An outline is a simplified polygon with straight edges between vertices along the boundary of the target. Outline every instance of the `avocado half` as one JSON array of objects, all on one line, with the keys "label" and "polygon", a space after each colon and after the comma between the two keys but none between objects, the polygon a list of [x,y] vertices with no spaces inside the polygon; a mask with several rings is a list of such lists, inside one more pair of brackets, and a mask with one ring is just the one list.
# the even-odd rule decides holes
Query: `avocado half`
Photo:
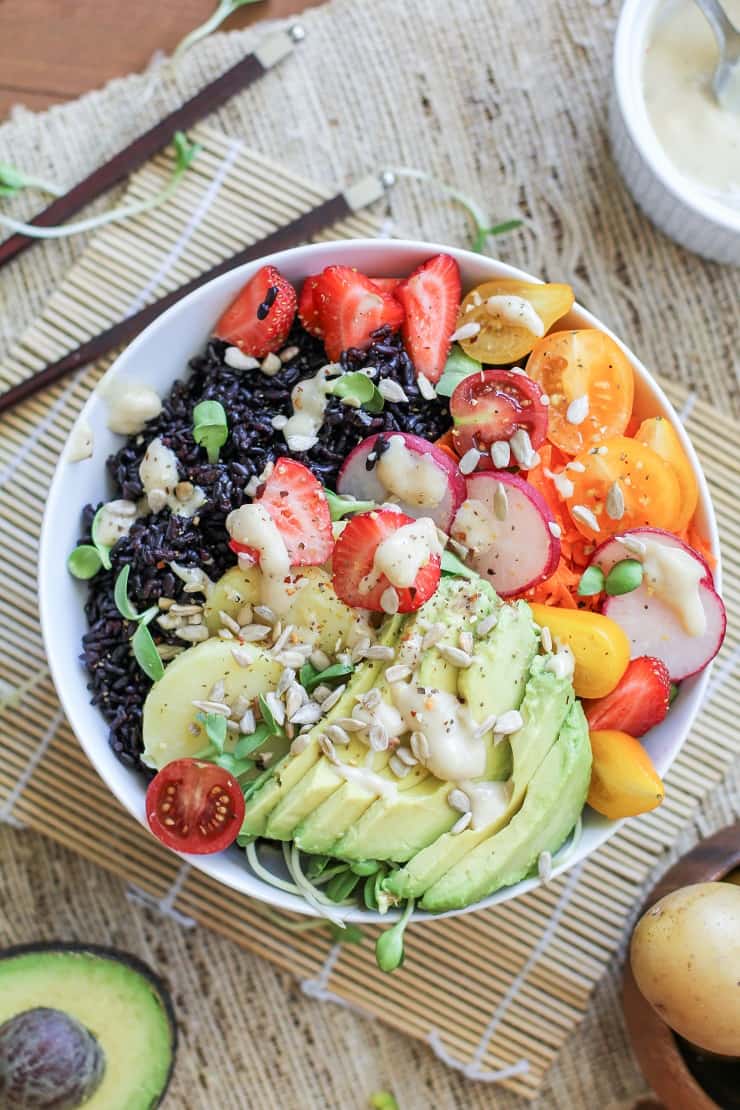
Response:
[{"label": "avocado half", "polygon": [[[7,949],[0,953],[0,1106],[15,1110],[68,1110],[80,1106],[87,1110],[151,1110],[161,1104],[172,1074],[177,1046],[176,1022],[168,991],[160,979],[137,957],[104,947],[66,943],[40,943]],[[27,1070],[19,1077],[17,1051],[22,1051]]]}]

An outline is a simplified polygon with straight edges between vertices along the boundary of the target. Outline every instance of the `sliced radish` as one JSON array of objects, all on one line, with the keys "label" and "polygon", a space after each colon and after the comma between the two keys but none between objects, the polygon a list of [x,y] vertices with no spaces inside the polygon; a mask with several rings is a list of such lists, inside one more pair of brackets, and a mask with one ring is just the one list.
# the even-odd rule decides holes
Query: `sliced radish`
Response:
[{"label": "sliced radish", "polygon": [[549,507],[539,492],[524,479],[504,471],[481,471],[470,476],[467,481],[467,498],[458,512],[452,527],[451,536],[469,548],[468,564],[482,577],[486,578],[500,595],[505,597],[519,593],[549,578],[557,567],[560,557],[560,542],[550,526],[556,523]]},{"label": "sliced radish", "polygon": [[[654,543],[663,547],[680,549],[696,563],[695,602],[703,612],[704,630],[694,635],[687,630],[681,615],[675,606],[658,593],[646,580],[635,591],[606,599],[602,611],[620,625],[630,639],[632,659],[645,655],[661,659],[668,668],[672,681],[679,681],[701,671],[717,654],[725,636],[726,618],[724,604],[714,588],[711,572],[703,556],[674,535],[658,529],[643,528],[630,530],[621,538],[614,538],[601,545],[594,553],[591,561],[607,573],[616,562],[628,557],[642,561],[643,555],[632,541]],[[668,592],[672,598],[679,596],[680,586],[672,589],[669,581]]]},{"label": "sliced radish", "polygon": [[339,473],[337,484],[337,493],[382,503],[392,498],[401,511],[414,518],[430,517],[440,529],[448,533],[456,513],[466,496],[465,480],[456,463],[449,454],[421,437],[398,432],[370,436],[364,440],[349,454]]}]

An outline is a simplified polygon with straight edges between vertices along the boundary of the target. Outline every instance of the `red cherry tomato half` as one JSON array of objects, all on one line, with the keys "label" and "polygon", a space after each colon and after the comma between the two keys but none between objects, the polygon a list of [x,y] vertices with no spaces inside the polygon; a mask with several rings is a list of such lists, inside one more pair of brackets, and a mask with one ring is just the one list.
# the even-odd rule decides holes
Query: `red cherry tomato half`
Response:
[{"label": "red cherry tomato half", "polygon": [[533,380],[523,374],[501,369],[488,369],[478,373],[470,374],[457,385],[451,396],[450,409],[453,420],[452,436],[455,449],[460,457],[473,447],[486,455],[495,441],[509,441],[518,429],[526,430],[535,449],[544,442],[547,430],[547,409],[542,400],[542,390]]},{"label": "red cherry tomato half", "polygon": [[224,849],[234,842],[243,822],[245,806],[242,790],[235,778],[216,764],[187,758],[171,762],[159,771],[148,787],[145,801],[147,821],[153,834],[166,846],[180,852],[199,854],[215,853]]}]

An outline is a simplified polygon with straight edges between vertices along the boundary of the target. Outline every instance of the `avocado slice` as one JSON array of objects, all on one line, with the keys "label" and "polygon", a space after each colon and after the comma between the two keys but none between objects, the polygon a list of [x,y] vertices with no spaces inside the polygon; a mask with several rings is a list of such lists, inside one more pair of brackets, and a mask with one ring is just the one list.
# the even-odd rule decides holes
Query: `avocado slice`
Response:
[{"label": "avocado slice", "polygon": [[591,752],[587,723],[580,702],[575,701],[569,711],[558,737],[529,783],[522,806],[505,827],[469,852],[438,881],[427,890],[421,902],[422,908],[434,912],[458,909],[476,902],[501,888],[518,882],[528,874],[543,851],[554,852],[560,847],[581,813],[589,788],[591,769]]},{"label": "avocado slice", "polygon": [[[131,956],[103,948],[70,944],[29,945],[10,949],[0,954],[0,1105],[14,1095],[13,1105],[84,1106],[84,1110],[128,1110],[160,1106],[174,1066],[177,1036],[171,1002],[164,986],[143,963]],[[31,1069],[13,1065],[32,1055],[32,1040],[38,1039],[40,1063]],[[14,1040],[22,1041],[15,1051]]]},{"label": "avocado slice", "polygon": [[[322,757],[317,741],[331,721],[341,717],[351,716],[356,697],[366,692],[375,685],[385,666],[384,661],[366,661],[359,664],[351,677],[344,694],[327,715],[319,720],[307,734],[308,743],[302,752],[295,754],[290,753],[275,765],[274,774],[247,802],[245,816],[239,836],[265,836],[269,818],[274,810]],[[385,623],[377,642],[383,644],[394,644],[399,638],[403,625],[403,617],[396,616]]]},{"label": "avocado slice", "polygon": [[[411,775],[399,781],[397,795],[378,799],[331,849],[331,854],[348,859],[390,859],[397,862],[406,862],[434,842],[454,825],[460,814],[446,802],[452,785],[428,773],[419,785],[405,786]],[[477,685],[471,682],[467,689],[473,700],[472,712],[477,720],[519,707],[537,644],[537,637],[529,609],[525,604],[505,605],[497,601],[498,623],[485,639],[476,643],[476,655],[481,654],[481,663],[476,665]],[[509,743],[495,745],[489,741],[484,781],[494,781],[507,777],[511,764]],[[460,609],[450,604],[444,612],[455,641],[461,627],[454,620]],[[457,686],[464,671],[455,669]],[[422,664],[420,679],[429,673]],[[437,650],[429,649],[428,655],[434,658]]]}]

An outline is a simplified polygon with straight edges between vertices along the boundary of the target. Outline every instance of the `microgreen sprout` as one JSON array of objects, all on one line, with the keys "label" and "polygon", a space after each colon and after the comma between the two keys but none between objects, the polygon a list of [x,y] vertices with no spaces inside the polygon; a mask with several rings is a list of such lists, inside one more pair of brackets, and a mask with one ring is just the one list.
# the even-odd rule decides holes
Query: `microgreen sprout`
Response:
[{"label": "microgreen sprout", "polygon": [[164,665],[146,623],[140,622],[131,641],[133,653],[137,662],[146,675],[155,683],[164,676]]},{"label": "microgreen sprout", "polygon": [[589,597],[598,595],[604,590],[605,580],[605,576],[603,570],[598,566],[594,564],[586,569],[580,578],[577,590],[578,595],[582,597]]},{"label": "microgreen sprout", "polygon": [[101,505],[94,516],[91,527],[91,534],[92,542],[99,554],[102,566],[106,569],[111,569],[110,552],[111,548],[99,540],[99,532],[100,524],[105,506]]},{"label": "microgreen sprout", "polygon": [[643,578],[643,566],[639,560],[631,558],[626,558],[614,564],[606,577],[604,588],[608,596],[619,596],[634,591],[641,585]]},{"label": "microgreen sprout", "polygon": [[317,671],[309,662],[301,667],[299,674],[301,685],[310,693],[315,687],[326,682],[346,677],[353,673],[355,667],[351,664],[336,663],[321,671]]},{"label": "microgreen sprout", "polygon": [[138,620],[140,615],[128,598],[128,583],[130,575],[130,565],[126,564],[119,573],[114,584],[114,600],[119,613],[127,620],[134,621]]},{"label": "microgreen sprout", "polygon": [[400,967],[404,959],[404,933],[409,921],[415,903],[412,897],[407,902],[401,918],[394,925],[379,936],[376,942],[376,960],[379,968],[386,972],[391,972]]},{"label": "microgreen sprout", "polygon": [[399,1110],[399,1106],[397,1101],[391,1093],[386,1091],[379,1091],[370,1096],[369,1103],[371,1110]]},{"label": "microgreen sprout", "polygon": [[175,153],[175,162],[169,182],[162,190],[147,199],[118,207],[101,214],[73,223],[51,226],[39,226],[18,221],[4,215],[0,215],[0,226],[31,238],[44,239],[61,238],[90,230],[112,222],[117,222],[141,214],[166,202],[174,192],[183,176],[202,148],[199,144],[190,143],[184,133],[177,131],[173,138]]},{"label": "microgreen sprout", "polygon": [[327,393],[353,402],[367,411],[375,414],[381,412],[384,407],[384,399],[377,387],[367,374],[358,371],[341,375],[326,389]]},{"label": "microgreen sprout", "polygon": [[209,462],[213,464],[218,461],[220,449],[226,442],[228,438],[228,424],[225,409],[219,401],[207,400],[201,402],[194,407],[192,416],[193,420],[193,437],[195,442],[206,448]]},{"label": "microgreen sprout", "polygon": [[86,544],[75,547],[67,559],[67,568],[74,577],[81,580],[89,580],[101,569],[102,563],[100,553],[95,546]]},{"label": "microgreen sprout", "polygon": [[474,581],[478,577],[477,573],[464,564],[458,557],[448,550],[443,550],[441,557],[441,570],[442,574],[467,578]]},{"label": "microgreen sprout", "polygon": [[439,180],[426,171],[407,167],[393,167],[389,171],[393,176],[410,178],[425,182],[433,186],[439,191],[462,206],[470,217],[474,227],[471,243],[472,249],[480,254],[484,252],[489,238],[504,234],[521,226],[523,221],[514,219],[491,225],[488,217],[475,199]]},{"label": "microgreen sprout", "polygon": [[15,195],[24,189],[36,189],[54,196],[61,196],[64,191],[61,186],[30,174],[8,163],[0,162],[0,197],[7,197]]},{"label": "microgreen sprout", "polygon": [[339,521],[349,513],[360,513],[370,511],[378,507],[374,501],[360,501],[351,497],[339,495],[325,487],[324,490],[329,508],[332,521]]},{"label": "microgreen sprout", "polygon": [[679,691],[679,686],[675,683],[670,683],[669,700],[669,706],[672,705],[678,695]]},{"label": "microgreen sprout", "polygon": [[179,42],[174,51],[171,60],[173,64],[177,63],[183,55],[197,43],[218,29],[223,22],[232,14],[240,8],[260,1],[258,0],[219,0],[217,8],[209,18],[190,32]]},{"label": "microgreen sprout", "polygon": [[474,373],[479,373],[482,369],[481,363],[467,355],[457,344],[453,344],[442,374],[435,388],[438,396],[450,397],[459,383],[467,377]]},{"label": "microgreen sprout", "polygon": [[326,894],[331,900],[338,903],[342,902],[350,896],[360,881],[360,877],[347,868],[340,874],[334,876],[327,884],[325,888]]}]

